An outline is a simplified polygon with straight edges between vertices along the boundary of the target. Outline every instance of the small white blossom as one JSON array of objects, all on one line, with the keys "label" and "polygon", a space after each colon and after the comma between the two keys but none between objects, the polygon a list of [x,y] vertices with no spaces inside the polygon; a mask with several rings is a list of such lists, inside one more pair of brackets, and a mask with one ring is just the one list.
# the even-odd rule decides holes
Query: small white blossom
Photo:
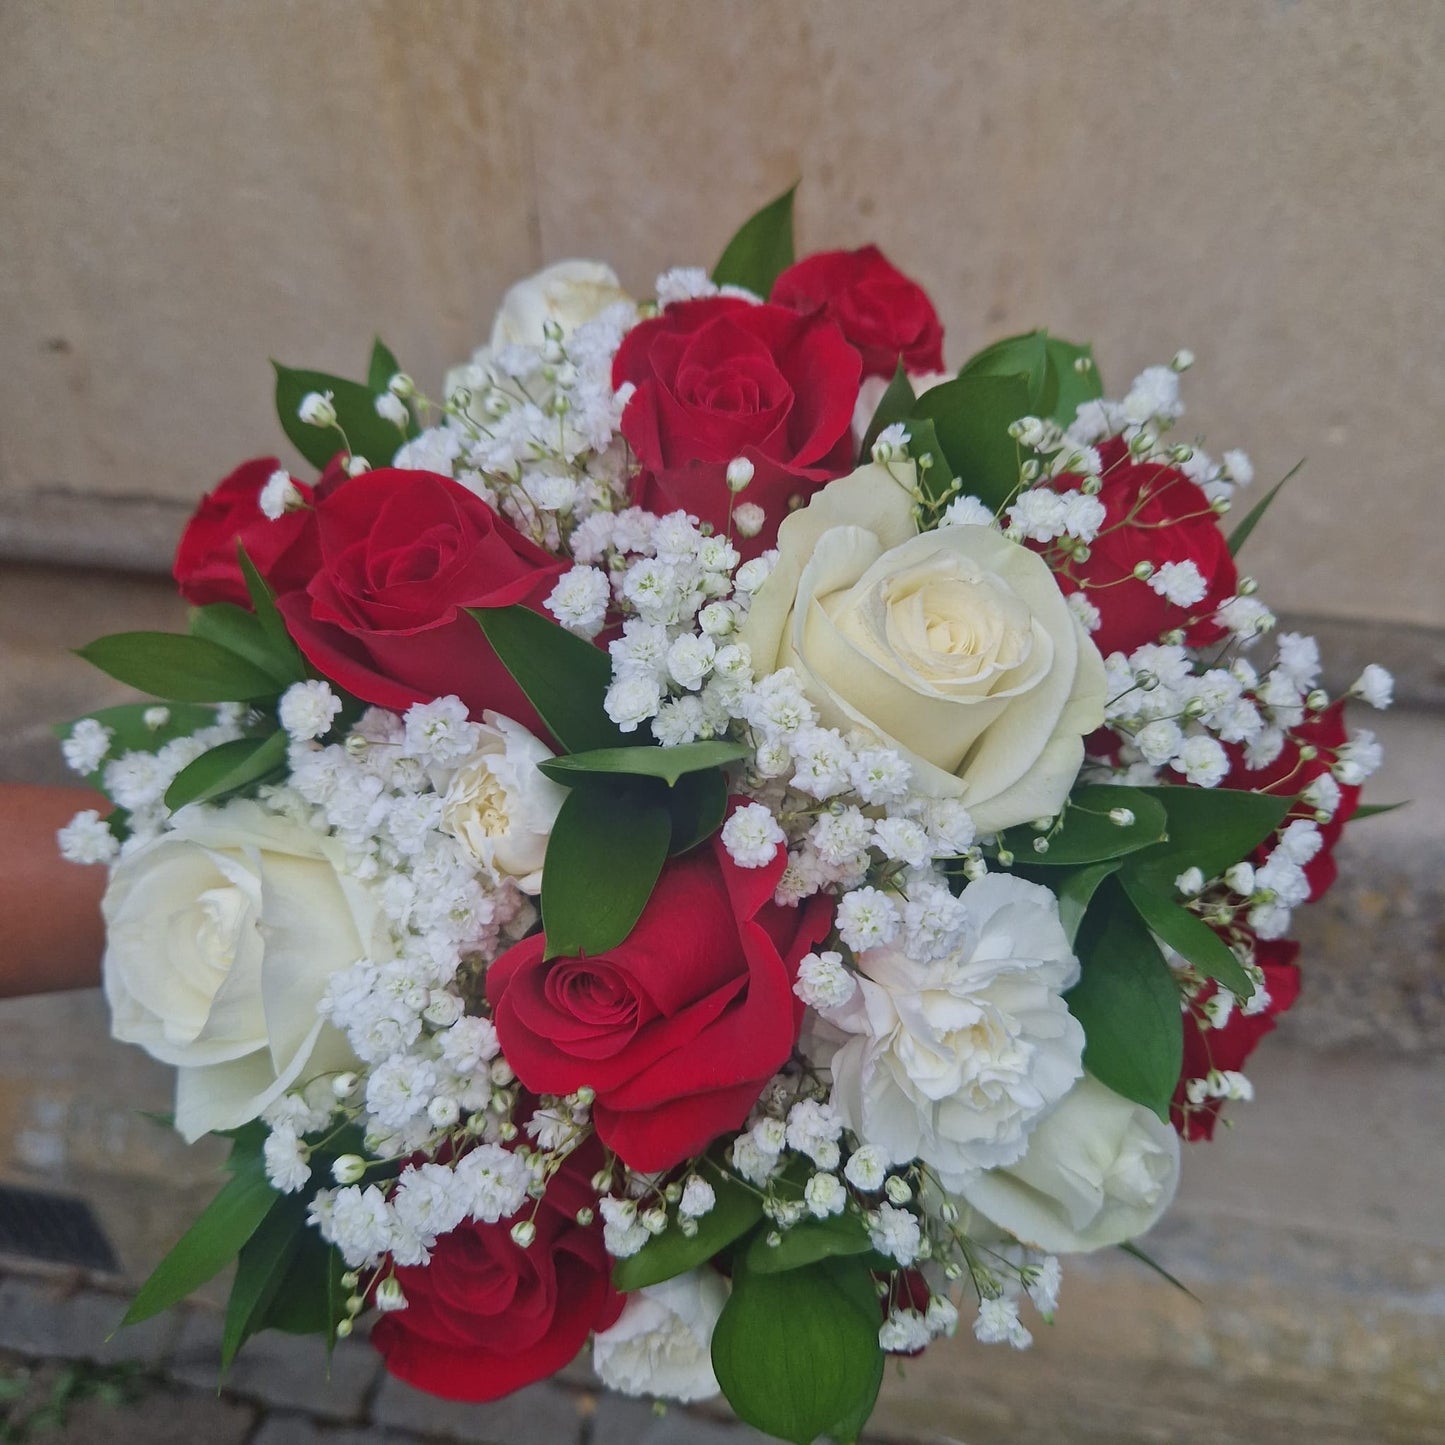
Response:
[{"label": "small white blossom", "polygon": [[1375,773],[1383,763],[1383,752],[1372,731],[1361,729],[1352,734],[1349,741],[1340,748],[1333,770],[1334,775],[1339,782],[1347,786],[1358,786]]},{"label": "small white blossom", "polygon": [[333,401],[333,393],[329,391],[323,393],[311,392],[304,395],[298,406],[297,415],[303,423],[321,428],[328,428],[336,425],[337,415]]},{"label": "small white blossom", "polygon": [[779,847],[786,844],[786,835],[770,811],[761,804],[752,803],[736,809],[724,824],[721,833],[721,839],[730,856],[740,868],[761,868],[772,862]]},{"label": "small white blossom", "polygon": [[842,1183],[832,1174],[819,1172],[811,1175],[804,1189],[804,1200],[810,1213],[815,1217],[822,1218],[843,1213],[848,1194]]},{"label": "small white blossom", "polygon": [[1229,759],[1224,747],[1215,739],[1204,733],[1186,739],[1177,758],[1170,764],[1175,770],[1183,773],[1189,783],[1206,788],[1212,788],[1218,785],[1229,771]]},{"label": "small white blossom", "polygon": [[119,855],[120,843],[96,810],[83,810],[75,815],[70,822],[58,831],[57,840],[62,857],[71,862],[85,865],[111,862]]},{"label": "small white blossom", "polygon": [[662,691],[656,679],[640,676],[627,676],[613,682],[604,697],[604,709],[611,720],[625,733],[631,733],[657,713],[662,701]]},{"label": "small white blossom", "polygon": [[1225,473],[1233,482],[1242,487],[1249,486],[1254,479],[1254,468],[1248,455],[1242,450],[1234,449],[1223,453],[1222,460]]},{"label": "small white blossom", "polygon": [[595,567],[578,565],[574,567],[560,578],[546,600],[547,609],[569,630],[587,638],[593,638],[602,627],[611,597],[610,585],[605,574]]},{"label": "small white blossom", "polygon": [[909,1266],[917,1259],[921,1241],[921,1230],[917,1217],[907,1210],[884,1202],[869,1218],[869,1238],[875,1249],[894,1258],[900,1265]]},{"label": "small white blossom", "polygon": [[733,519],[736,530],[741,537],[750,539],[760,534],[766,522],[766,512],[760,505],[750,502],[745,502],[736,506],[733,513]]},{"label": "small white blossom", "polygon": [[268,520],[277,520],[287,512],[303,505],[304,498],[289,473],[282,468],[271,473],[258,496],[259,509]]},{"label": "small white blossom", "polygon": [[1099,610],[1082,591],[1075,591],[1066,598],[1067,604],[1087,633],[1098,631],[1102,624],[1102,615]]},{"label": "small white blossom", "polygon": [[1019,1319],[1017,1300],[1004,1296],[982,1299],[974,1325],[974,1336],[982,1343],[1007,1343],[1018,1349],[1027,1348],[1032,1342],[1032,1336]]},{"label": "small white blossom", "polygon": [[1394,683],[1393,677],[1385,668],[1373,663],[1366,666],[1351,688],[1351,694],[1360,698],[1373,708],[1380,710],[1386,709],[1392,704]]},{"label": "small white blossom", "polygon": [[895,1308],[879,1328],[878,1337],[880,1348],[888,1353],[913,1354],[925,1348],[931,1337],[931,1332],[924,1316],[916,1310]]},{"label": "small white blossom", "polygon": [[798,974],[793,991],[805,1004],[816,1009],[841,1007],[852,998],[857,988],[857,980],[844,965],[842,955],[835,951],[809,952],[799,963]]},{"label": "small white blossom", "polygon": [[678,1214],[684,1218],[698,1219],[710,1213],[716,1202],[716,1195],[713,1187],[708,1181],[697,1175],[693,1175],[688,1179],[678,1204]]},{"label": "small white blossom", "polygon": [[852,1153],[844,1167],[844,1174],[849,1183],[863,1192],[875,1192],[882,1188],[886,1175],[886,1159],[881,1150],[871,1145],[862,1145]]},{"label": "small white blossom", "polygon": [[305,1158],[303,1147],[294,1130],[284,1125],[273,1129],[263,1145],[263,1158],[267,1178],[279,1192],[289,1194],[301,1190],[311,1177],[311,1169]]},{"label": "small white blossom", "polygon": [[318,739],[326,734],[343,705],[341,700],[324,680],[308,680],[292,684],[281,696],[278,711],[278,719],[287,733],[298,742]]},{"label": "small white blossom", "polygon": [[67,765],[75,772],[82,775],[90,774],[98,768],[108,753],[113,730],[92,718],[85,718],[77,722],[62,744],[62,752]]},{"label": "small white blossom", "polygon": [[897,907],[888,895],[871,886],[856,889],[844,895],[837,908],[836,921],[839,936],[848,947],[857,953],[893,942],[899,931],[900,921]]},{"label": "small white blossom", "polygon": [[1190,560],[1179,562],[1164,562],[1150,575],[1147,585],[1156,593],[1174,605],[1183,608],[1193,607],[1203,600],[1207,592],[1207,584],[1196,563]]}]

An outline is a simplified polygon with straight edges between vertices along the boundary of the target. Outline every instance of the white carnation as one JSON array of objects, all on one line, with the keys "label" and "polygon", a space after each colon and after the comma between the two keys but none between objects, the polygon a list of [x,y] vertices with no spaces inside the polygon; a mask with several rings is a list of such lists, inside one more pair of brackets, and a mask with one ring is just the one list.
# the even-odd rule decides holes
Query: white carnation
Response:
[{"label": "white carnation", "polygon": [[628,1294],[622,1314],[612,1326],[595,1336],[593,1365],[604,1384],[625,1394],[654,1396],[686,1402],[710,1398],[720,1390],[709,1359],[713,1331],[729,1293],[727,1283],[715,1270],[704,1267]]}]

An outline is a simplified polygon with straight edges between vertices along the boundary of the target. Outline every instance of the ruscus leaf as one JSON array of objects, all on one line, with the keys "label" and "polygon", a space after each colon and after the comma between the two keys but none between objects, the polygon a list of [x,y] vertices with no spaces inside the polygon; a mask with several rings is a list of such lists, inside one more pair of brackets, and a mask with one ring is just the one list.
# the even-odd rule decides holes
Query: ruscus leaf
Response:
[{"label": "ruscus leaf", "polygon": [[719,767],[749,756],[749,749],[740,743],[724,741],[701,741],[670,747],[619,747],[572,753],[542,762],[538,767],[545,775],[560,783],[573,786],[581,775],[629,775],[658,778],[673,787],[683,776]]},{"label": "ruscus leaf", "polygon": [[754,214],[737,232],[726,246],[712,273],[712,280],[719,286],[732,285],[741,287],[764,299],[768,297],[778,276],[794,263],[793,206],[797,182],[792,187]]},{"label": "ruscus leaf", "polygon": [[1126,866],[1160,892],[1172,891],[1174,878],[1190,867],[1198,867],[1206,879],[1220,876],[1235,863],[1247,858],[1253,850],[1280,826],[1292,803],[1293,798],[1226,788],[1209,789],[1165,785],[1135,789],[1162,804],[1167,815],[1167,839],[1130,857]]},{"label": "ruscus leaf", "polygon": [[285,684],[303,680],[307,677],[306,664],[296,644],[290,635],[275,603],[274,593],[247,554],[243,545],[237,541],[238,559],[254,613],[268,642],[270,655],[269,669]]},{"label": "ruscus leaf", "polygon": [[379,337],[375,337],[369,363],[367,382],[372,391],[378,394],[388,389],[388,385],[392,377],[402,370],[395,356]]},{"label": "ruscus leaf", "polygon": [[1027,410],[1036,414],[1043,411],[1049,363],[1047,331],[1038,330],[995,342],[968,359],[959,370],[958,376],[1009,376],[1022,378],[1026,384]]},{"label": "ruscus leaf", "polygon": [[224,1320],[221,1347],[221,1370],[226,1372],[243,1343],[262,1328],[264,1319],[300,1249],[307,1228],[306,1215],[307,1202],[303,1195],[280,1196],[248,1241],[241,1247]]},{"label": "ruscus leaf", "polygon": [[1018,445],[1008,430],[1012,423],[1029,413],[1029,386],[1023,376],[976,374],[962,376],[924,392],[915,403],[913,415],[931,420],[953,476],[961,479],[963,494],[975,496],[996,512],[1004,506],[1019,486],[1020,457]]},{"label": "ruscus leaf", "polygon": [[1108,1088],[1150,1109],[1167,1122],[1169,1106],[1182,1066],[1183,1042],[1179,992],[1169,967],[1130,903],[1113,880],[1104,882],[1094,905],[1090,908],[1076,944],[1081,966],[1081,979],[1066,996],[1068,1007],[1085,1031],[1086,1041],[1083,1059],[1087,1069]]},{"label": "ruscus leaf", "polygon": [[567,631],[559,624],[521,606],[489,609],[468,609],[507,670],[522,689],[558,743],[572,753],[650,744],[650,736],[641,730],[625,735],[607,716],[602,703],[611,682],[611,665],[607,653]]},{"label": "ruscus leaf", "polygon": [[[321,372],[291,368],[273,361],[276,377],[275,401],[279,420],[287,437],[310,464],[320,470],[341,450],[366,459],[373,468],[389,466],[401,445],[417,433],[415,422],[409,418],[405,430],[378,414],[374,404],[384,386],[378,389]],[[330,394],[337,416],[337,426],[319,427],[300,420],[299,407],[309,393]]]},{"label": "ruscus leaf", "polygon": [[1254,986],[1245,970],[1225,941],[1196,915],[1180,905],[1175,899],[1156,892],[1139,878],[1125,871],[1121,876],[1121,886],[1146,927],[1160,940],[1189,962],[1199,973],[1218,982],[1241,1000],[1253,996]]},{"label": "ruscus leaf", "polygon": [[761,1232],[749,1246],[746,1259],[748,1268],[759,1273],[778,1273],[805,1267],[825,1258],[865,1254],[872,1248],[866,1225],[857,1214],[845,1214],[828,1218],[804,1220],[782,1233],[776,1246],[768,1243],[767,1231]]},{"label": "ruscus leaf", "polygon": [[[1167,835],[1167,815],[1164,805],[1140,789],[1103,784],[1079,786],[1071,795],[1056,830],[1038,831],[1027,825],[1007,830],[1002,836],[1002,845],[1014,853],[1019,862],[1037,868],[1068,867],[1122,857],[1161,842]],[[1041,852],[1033,847],[1036,838],[1046,839],[1048,848]],[[1121,823],[1114,819],[1131,815],[1133,820]]]},{"label": "ruscus leaf", "polygon": [[190,803],[218,800],[260,781],[283,767],[287,756],[288,740],[285,732],[277,731],[264,738],[243,738],[220,744],[202,754],[180,772],[168,787],[165,796],[166,806],[174,811]]},{"label": "ruscus leaf", "polygon": [[1228,537],[1227,546],[1231,556],[1236,556],[1265,515],[1281,490],[1306,464],[1302,458],[1290,471],[1261,498]]},{"label": "ruscus leaf", "polygon": [[870,459],[873,446],[881,432],[888,426],[906,419],[912,410],[916,398],[900,357],[893,377],[880,400],[862,440],[859,450],[860,463],[865,463]]},{"label": "ruscus leaf", "polygon": [[276,679],[264,669],[215,642],[202,637],[153,632],[129,632],[101,638],[78,650],[78,655],[121,682],[162,699],[190,703],[216,703],[230,701],[256,701],[276,696],[280,689]]},{"label": "ruscus leaf", "polygon": [[1056,337],[1049,337],[1047,342],[1048,362],[1048,376],[1042,414],[1065,429],[1075,420],[1079,406],[1086,402],[1102,398],[1104,394],[1102,379],[1089,345],[1072,343]]},{"label": "ruscus leaf", "polygon": [[630,933],[646,905],[666,859],[672,828],[670,813],[663,803],[639,801],[634,795],[600,786],[573,789],[564,801],[553,826],[544,861],[541,910],[548,957],[585,955],[594,956],[620,944]]},{"label": "ruscus leaf", "polygon": [[717,1379],[734,1411],[748,1424],[795,1445],[811,1445],[819,1435],[841,1427],[854,1437],[871,1411],[883,1375],[884,1357],[878,1342],[880,1314],[868,1269],[857,1259],[830,1259],[784,1273],[758,1273],[739,1260],[735,1266],[732,1292],[717,1323],[712,1339],[712,1359]]}]

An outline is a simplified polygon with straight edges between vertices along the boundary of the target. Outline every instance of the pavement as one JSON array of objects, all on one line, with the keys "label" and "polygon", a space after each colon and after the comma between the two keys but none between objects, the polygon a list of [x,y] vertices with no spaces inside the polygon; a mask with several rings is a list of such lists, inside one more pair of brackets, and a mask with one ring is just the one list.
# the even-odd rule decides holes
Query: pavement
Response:
[{"label": "pavement", "polygon": [[[1414,798],[1410,807],[1350,828],[1340,852],[1341,881],[1321,905],[1300,915],[1306,994],[1250,1065],[1257,1102],[1238,1107],[1214,1143],[1188,1149],[1179,1202],[1146,1247],[1194,1293],[1191,1299],[1121,1253],[1067,1262],[1059,1317],[1023,1355],[961,1337],[889,1370],[867,1440],[885,1445],[1445,1445],[1445,770],[1445,731],[1433,692],[1416,689],[1396,711],[1357,719],[1378,731],[1388,758],[1370,799]],[[84,1200],[116,1250],[118,1270],[98,1275],[14,1255],[0,1258],[0,1441],[332,1445],[444,1440],[506,1445],[743,1445],[763,1439],[716,1408],[666,1412],[600,1390],[583,1358],[554,1380],[491,1406],[456,1406],[417,1393],[387,1377],[364,1339],[342,1344],[327,1375],[319,1342],[264,1335],[252,1341],[220,1389],[216,1388],[222,1281],[174,1313],[111,1337],[132,1290],[215,1189],[217,1150],[185,1147],[137,1112],[168,1107],[170,1071],[108,1039],[102,1000],[89,993],[0,1003],[0,1181]],[[181,610],[164,580],[13,565],[0,571],[0,778],[62,781],[48,724],[125,696],[66,652],[102,631],[181,625]],[[1439,638],[1423,636],[1416,677],[1438,682]]]}]

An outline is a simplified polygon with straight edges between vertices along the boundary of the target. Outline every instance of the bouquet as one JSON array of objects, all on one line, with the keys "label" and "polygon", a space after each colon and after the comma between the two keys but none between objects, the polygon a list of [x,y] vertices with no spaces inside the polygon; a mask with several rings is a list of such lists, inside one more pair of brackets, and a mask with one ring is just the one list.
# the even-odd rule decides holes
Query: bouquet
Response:
[{"label": "bouquet", "polygon": [[[277,366],[280,425],[314,475],[253,459],[205,496],[179,543],[174,578],[193,609],[187,635],[122,633],[83,649],[90,662],[157,700],[98,711],[62,730],[65,757],[115,808],[80,814],[60,835],[66,858],[110,867],[104,981],[116,1036],[177,1067],[175,1129],[232,1141],[225,1187],[135,1297],[129,1321],[166,1309],[234,1259],[223,1356],[265,1327],[343,1337],[364,1321],[390,1373],[438,1396],[485,1402],[558,1371],[585,1346],[608,1387],[683,1402],[722,1392],[740,1417],[784,1441],[855,1440],[873,1406],[888,1354],[913,1355],[964,1323],[981,1342],[1024,1347],[1057,1307],[1063,1255],[1133,1244],[1171,1204],[1183,1140],[1208,1140],[1226,1106],[1251,1095],[1242,1064],[1300,987],[1290,914],[1331,885],[1333,849],[1380,751],[1322,688],[1315,641],[1283,632],[1235,560],[1273,493],[1225,532],[1252,469],[1245,456],[1174,439],[1186,352],[1109,398],[1090,349],[1040,331],[1003,340],[946,371],[941,323],[926,293],[873,247],[794,259],[790,192],[744,225],[713,270],[673,269],[637,302],[605,264],[563,261],[513,288],[484,346],[429,401],[379,341],[363,382]],[[1385,707],[1392,683],[1372,665],[1351,694]]]}]

